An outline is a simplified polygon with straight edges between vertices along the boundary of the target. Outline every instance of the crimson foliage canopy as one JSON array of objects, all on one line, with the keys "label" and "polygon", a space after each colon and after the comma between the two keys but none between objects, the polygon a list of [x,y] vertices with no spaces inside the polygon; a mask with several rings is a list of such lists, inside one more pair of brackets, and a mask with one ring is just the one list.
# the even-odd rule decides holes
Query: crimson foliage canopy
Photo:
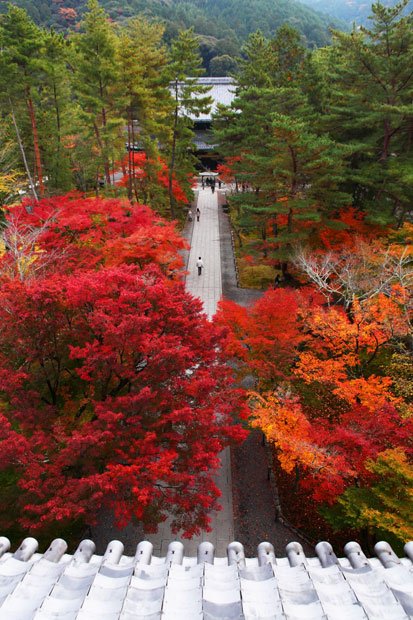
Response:
[{"label": "crimson foliage canopy", "polygon": [[[71,197],[40,203],[30,215],[22,209],[10,215],[10,225],[24,237],[37,226],[36,242],[24,255],[16,256],[6,249],[1,260],[0,319],[0,399],[1,411],[0,466],[3,476],[7,473],[18,481],[16,504],[20,524],[27,529],[45,529],[55,521],[93,523],[101,506],[113,507],[120,526],[136,518],[150,531],[169,513],[173,514],[173,527],[189,536],[208,526],[208,512],[217,505],[219,493],[212,479],[219,451],[244,435],[234,416],[244,413],[240,391],[234,387],[230,370],[220,355],[221,333],[203,314],[200,302],[186,293],[178,271],[182,241],[171,226],[145,208],[115,201],[80,200]],[[2,528],[7,527],[7,513],[3,514]],[[18,261],[25,269],[12,269]],[[55,251],[55,261],[46,260]]]}]

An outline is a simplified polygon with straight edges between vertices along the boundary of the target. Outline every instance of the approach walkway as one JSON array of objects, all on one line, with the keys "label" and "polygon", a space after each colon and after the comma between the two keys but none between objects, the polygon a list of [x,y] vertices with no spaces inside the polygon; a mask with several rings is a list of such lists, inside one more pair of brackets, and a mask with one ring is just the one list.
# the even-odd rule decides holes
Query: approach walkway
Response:
[{"label": "approach walkway", "polygon": [[[222,295],[221,260],[217,192],[213,193],[209,187],[199,190],[197,205],[201,212],[199,223],[194,216],[193,229],[188,264],[188,274],[186,278],[186,287],[189,292],[203,301],[205,311],[210,318],[215,314],[218,302]],[[196,262],[200,255],[205,265],[201,276],[198,276]]]},{"label": "approach walkway", "polygon": [[[206,312],[210,318],[215,314],[222,292],[220,238],[219,229],[217,192],[213,193],[209,187],[204,189],[199,188],[197,205],[201,210],[200,221],[196,222],[195,209],[186,280],[186,287],[189,292],[202,300]],[[232,489],[230,456],[229,447],[220,454],[222,465],[215,477],[215,482],[220,489],[222,494],[220,501],[223,510],[211,513],[211,523],[212,531],[184,542],[186,555],[196,555],[198,544],[206,539],[214,544],[216,555],[222,557],[226,555],[227,545],[234,540],[234,530],[232,500]],[[175,538],[170,529],[170,523],[169,519],[159,526],[158,534],[145,536],[154,546],[154,555],[166,556],[169,543]],[[196,261],[200,255],[205,265],[202,275],[198,276]]]}]

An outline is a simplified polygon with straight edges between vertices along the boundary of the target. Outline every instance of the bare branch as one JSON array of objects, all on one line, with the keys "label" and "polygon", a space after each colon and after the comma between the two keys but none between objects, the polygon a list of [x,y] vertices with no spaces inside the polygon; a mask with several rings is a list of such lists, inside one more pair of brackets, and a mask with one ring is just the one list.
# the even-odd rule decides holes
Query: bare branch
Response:
[{"label": "bare branch", "polygon": [[0,233],[0,242],[5,251],[0,267],[0,274],[10,277],[17,277],[22,281],[35,277],[52,265],[63,258],[67,251],[61,248],[49,251],[45,251],[41,246],[41,238],[50,226],[53,220],[49,219],[36,227],[20,221],[18,216],[12,215],[9,219],[7,225]]}]

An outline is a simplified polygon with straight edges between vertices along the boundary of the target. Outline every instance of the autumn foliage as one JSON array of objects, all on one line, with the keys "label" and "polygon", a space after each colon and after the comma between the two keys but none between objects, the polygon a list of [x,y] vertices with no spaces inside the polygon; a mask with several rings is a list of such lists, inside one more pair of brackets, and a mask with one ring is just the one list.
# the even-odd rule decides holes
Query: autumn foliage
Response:
[{"label": "autumn foliage", "polygon": [[[101,506],[112,507],[120,525],[136,519],[152,531],[168,512],[173,515],[172,527],[188,536],[208,527],[208,512],[217,506],[219,493],[211,477],[218,464],[217,454],[228,444],[244,436],[234,417],[244,412],[239,390],[234,387],[231,373],[220,354],[221,335],[202,312],[200,302],[185,292],[179,270],[182,262],[178,252],[184,244],[172,225],[154,215],[148,208],[115,200],[103,201],[69,196],[41,202],[29,213],[23,208],[10,212],[9,221],[23,235],[36,226],[39,231],[35,246],[19,257],[5,250],[0,260],[1,285],[0,298],[0,372],[1,434],[0,473],[16,480],[18,491],[12,513],[2,514],[3,530],[17,519],[22,527],[43,531],[53,523],[81,522],[93,523]],[[28,267],[24,270],[11,269],[18,259]],[[44,258],[54,250],[56,259],[51,263]]]},{"label": "autumn foliage", "polygon": [[[167,192],[169,184],[169,173],[167,165],[164,160],[159,157],[155,160],[148,157],[144,151],[139,152],[129,151],[120,164],[121,168],[124,172],[121,179],[117,184],[128,189],[129,196],[137,199],[154,202],[152,194],[154,190],[158,192]],[[177,203],[184,204],[188,204],[188,198],[174,175],[172,176],[172,191],[174,199]]]},{"label": "autumn foliage", "polygon": [[[413,457],[413,421],[410,402],[396,388],[388,363],[397,345],[401,351],[411,340],[410,310],[411,306],[409,291],[389,282],[385,293],[379,292],[364,299],[355,297],[347,309],[341,304],[328,304],[317,289],[309,287],[295,290],[284,288],[269,291],[249,309],[242,308],[231,302],[222,302],[218,319],[225,328],[227,351],[236,358],[240,375],[253,375],[256,389],[249,394],[253,427],[260,428],[275,449],[280,467],[292,476],[322,509],[335,527],[347,526],[386,530],[401,537],[409,528],[405,509],[402,518],[394,512],[394,527],[390,527],[392,499],[386,494],[398,478],[403,480],[404,487],[411,476]],[[362,493],[364,506],[357,511],[348,499]],[[386,469],[392,479],[386,484],[380,480],[380,473]],[[380,505],[388,511],[381,516]],[[408,489],[399,491],[410,497]]]}]

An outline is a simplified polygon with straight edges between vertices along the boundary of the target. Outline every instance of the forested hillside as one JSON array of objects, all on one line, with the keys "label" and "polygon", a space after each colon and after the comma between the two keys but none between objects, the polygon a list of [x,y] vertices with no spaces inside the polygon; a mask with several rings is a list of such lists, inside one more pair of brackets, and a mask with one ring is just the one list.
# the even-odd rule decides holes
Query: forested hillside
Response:
[{"label": "forested hillside", "polygon": [[[371,9],[370,2],[366,2],[363,0],[302,0],[305,4],[314,9],[327,14],[333,18],[342,20],[350,24],[354,22],[360,24],[364,24],[368,23],[368,18],[371,13]],[[397,3],[397,0],[383,0],[381,2],[384,6],[391,7]],[[409,3],[410,9],[413,8],[413,2]]]},{"label": "forested hillside", "polygon": [[[259,29],[267,36],[271,36],[284,23],[288,23],[298,29],[303,35],[309,47],[325,45],[329,40],[330,18],[319,14],[309,7],[293,0],[214,0],[175,0],[168,2],[161,0],[102,0],[101,4],[108,12],[112,19],[121,21],[140,13],[163,21],[165,26],[165,38],[170,41],[181,29],[193,27],[196,33],[202,36],[201,51],[205,66],[209,71],[209,61],[216,56],[228,56],[232,58],[239,54],[241,45],[249,34]],[[13,0],[12,4],[25,8],[34,21],[39,25],[52,26],[58,30],[76,27],[85,8],[86,0]]]}]

